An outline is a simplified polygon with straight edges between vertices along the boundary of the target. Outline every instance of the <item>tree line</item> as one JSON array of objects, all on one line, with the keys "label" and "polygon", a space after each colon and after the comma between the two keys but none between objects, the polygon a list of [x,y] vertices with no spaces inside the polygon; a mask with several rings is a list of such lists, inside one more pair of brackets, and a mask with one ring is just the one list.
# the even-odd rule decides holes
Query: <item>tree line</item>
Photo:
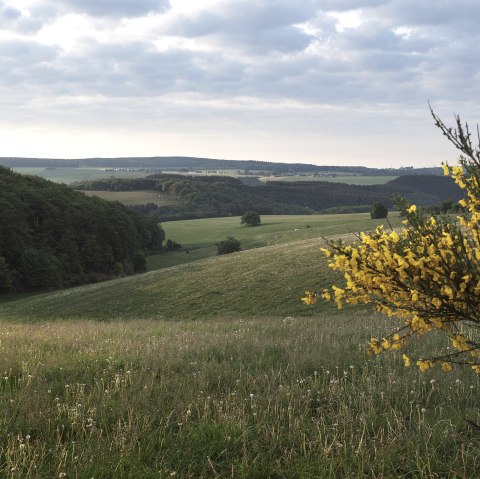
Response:
[{"label": "tree line", "polygon": [[239,179],[219,176],[196,176],[159,174],[140,179],[108,179],[84,181],[74,185],[76,189],[91,190],[126,191],[146,189],[165,192],[177,201],[175,205],[159,206],[153,204],[133,206],[139,211],[160,221],[239,215],[252,208],[260,214],[306,214],[327,210],[331,208],[362,207],[380,202],[388,207],[392,206],[392,195],[401,195],[422,205],[437,205],[446,200],[458,200],[461,195],[461,191],[451,178],[433,175],[413,175],[398,178],[384,185],[361,186],[330,182],[289,182],[273,181],[261,186],[249,186],[242,183]]}]

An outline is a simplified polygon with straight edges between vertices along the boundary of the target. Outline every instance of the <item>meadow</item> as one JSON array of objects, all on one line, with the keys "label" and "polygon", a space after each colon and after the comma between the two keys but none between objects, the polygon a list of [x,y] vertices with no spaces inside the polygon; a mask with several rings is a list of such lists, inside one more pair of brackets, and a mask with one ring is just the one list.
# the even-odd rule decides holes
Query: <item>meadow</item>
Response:
[{"label": "meadow", "polygon": [[[212,257],[131,277],[65,290],[24,297],[10,297],[0,305],[0,372],[0,425],[0,476],[11,478],[330,478],[474,478],[480,476],[479,381],[468,369],[456,369],[448,374],[434,370],[421,374],[414,368],[406,368],[398,355],[367,356],[366,343],[372,335],[382,336],[393,325],[367,308],[347,308],[339,313],[331,304],[305,305],[299,300],[305,289],[320,289],[340,279],[329,270],[319,249],[322,235],[346,236],[373,223],[364,215],[325,217],[264,218],[265,225],[257,228],[240,227],[237,218],[203,220],[203,228],[195,222],[174,222],[179,239],[183,230],[187,241],[187,224],[199,226],[197,230],[189,229],[197,244],[205,244],[236,227],[244,242],[272,244],[220,257]],[[412,355],[436,348],[436,337],[413,345]]]},{"label": "meadow", "polygon": [[[369,213],[351,214],[305,215],[261,215],[262,224],[256,227],[241,225],[239,217],[212,218],[196,220],[186,220],[163,222],[162,226],[165,231],[166,238],[170,238],[182,245],[183,250],[148,257],[148,266],[150,270],[159,269],[186,263],[215,256],[218,252],[215,243],[224,239],[228,236],[232,236],[239,240],[243,250],[317,238],[324,236],[338,235],[369,230],[374,230],[376,226],[383,224],[389,227],[385,220],[371,220]],[[389,218],[390,224],[394,227],[401,225],[398,213],[390,213]]]}]

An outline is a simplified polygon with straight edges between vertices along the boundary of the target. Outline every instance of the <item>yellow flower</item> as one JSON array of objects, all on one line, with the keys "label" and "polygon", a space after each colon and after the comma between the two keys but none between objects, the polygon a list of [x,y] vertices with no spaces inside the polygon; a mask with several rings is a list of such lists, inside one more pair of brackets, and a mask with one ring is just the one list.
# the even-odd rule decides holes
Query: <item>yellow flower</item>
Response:
[{"label": "yellow flower", "polygon": [[315,293],[308,291],[306,291],[305,294],[306,296],[302,298],[302,302],[303,301],[308,305],[312,305],[316,303],[317,301],[317,296]]},{"label": "yellow flower", "polygon": [[416,205],[411,205],[407,210],[408,213],[415,213],[417,209]]},{"label": "yellow flower", "polygon": [[405,354],[403,354],[402,357],[404,361],[404,363],[406,367],[410,367],[411,365],[411,361],[409,357]]},{"label": "yellow flower", "polygon": [[444,372],[449,372],[453,369],[450,363],[446,362],[442,362],[442,363],[441,367]]},{"label": "yellow flower", "polygon": [[427,370],[434,367],[434,362],[429,360],[418,360],[416,363],[416,364],[419,368],[421,372],[425,372]]}]

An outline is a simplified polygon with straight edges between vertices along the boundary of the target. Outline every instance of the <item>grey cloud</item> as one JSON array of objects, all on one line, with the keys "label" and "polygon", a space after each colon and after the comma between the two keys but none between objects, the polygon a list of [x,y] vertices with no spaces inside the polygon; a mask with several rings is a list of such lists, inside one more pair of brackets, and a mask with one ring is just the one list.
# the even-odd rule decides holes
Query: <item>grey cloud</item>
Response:
[{"label": "grey cloud", "polygon": [[169,0],[64,0],[63,4],[73,10],[93,16],[104,17],[133,17],[142,16],[152,12],[163,12],[170,7]]},{"label": "grey cloud", "polygon": [[34,41],[18,40],[5,40],[0,42],[0,59],[11,62],[13,64],[20,66],[26,66],[42,62],[49,62],[56,58],[60,48],[40,44]]},{"label": "grey cloud", "polygon": [[314,4],[309,0],[297,5],[285,0],[270,0],[237,2],[230,0],[221,3],[215,8],[208,11],[204,11],[194,16],[179,16],[162,31],[166,34],[194,38],[207,36],[217,41],[218,45],[226,45],[245,49],[251,52],[265,53],[271,51],[285,52],[303,50],[310,44],[312,37],[299,29],[295,25],[305,22],[313,16],[315,12]]},{"label": "grey cloud", "polygon": [[24,34],[32,34],[39,30],[43,25],[49,15],[45,15],[48,10],[52,13],[49,9],[38,8],[33,8],[30,16],[23,15],[21,11],[0,1],[0,16],[1,28],[5,30],[9,30]]},{"label": "grey cloud", "polygon": [[377,7],[391,2],[388,0],[317,0],[316,4],[318,8],[324,11],[345,11],[352,10],[365,9]]},{"label": "grey cloud", "polygon": [[[409,36],[395,33],[396,28],[406,25],[404,16],[377,7],[384,2],[339,2],[344,7],[355,5],[371,6],[366,22],[357,27],[338,32],[324,11],[316,11],[317,6],[328,2],[293,2],[271,0],[234,2],[230,0],[199,14],[173,18],[172,23],[160,31],[164,35],[186,37],[207,45],[209,50],[189,50],[176,47],[160,52],[150,42],[99,42],[87,38],[82,47],[69,53],[30,44],[2,45],[0,62],[10,73],[0,83],[17,84],[16,90],[32,88],[44,95],[98,95],[111,98],[118,97],[144,98],[171,94],[186,95],[192,94],[228,103],[232,98],[251,97],[267,101],[292,101],[338,105],[378,104],[425,105],[427,98],[445,97],[458,98],[467,91],[473,101],[480,99],[473,80],[479,75],[480,54],[473,51],[464,40],[454,42],[450,30],[443,30],[444,36],[432,34],[430,27],[416,27]],[[306,34],[296,26],[306,22],[318,26],[319,34]]]},{"label": "grey cloud", "polygon": [[14,20],[18,18],[22,15],[20,11],[8,5],[3,5],[5,6],[0,6],[0,17],[6,20]]},{"label": "grey cloud", "polygon": [[380,14],[398,23],[402,23],[408,25],[429,25],[438,26],[444,24],[449,24],[458,22],[467,23],[473,22],[478,25],[478,19],[480,16],[480,3],[476,0],[446,0],[439,2],[434,2],[427,0],[401,0],[403,1],[391,2],[379,10]]}]

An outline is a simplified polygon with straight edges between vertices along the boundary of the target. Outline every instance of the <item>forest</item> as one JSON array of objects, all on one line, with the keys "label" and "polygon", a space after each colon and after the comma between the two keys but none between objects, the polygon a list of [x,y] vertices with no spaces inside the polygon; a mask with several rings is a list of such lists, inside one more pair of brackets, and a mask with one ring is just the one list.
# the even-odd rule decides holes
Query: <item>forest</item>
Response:
[{"label": "forest", "polygon": [[145,271],[145,254],[155,253],[161,251],[164,238],[163,231],[154,220],[120,204],[86,196],[66,186],[53,183],[37,177],[20,175],[4,167],[0,167],[0,276],[0,291],[18,291],[49,287],[64,287]]},{"label": "forest", "polygon": [[450,200],[457,201],[461,196],[461,190],[450,178],[436,175],[413,175],[400,177],[383,185],[362,186],[320,181],[294,182],[270,181],[262,186],[250,186],[243,184],[241,180],[225,176],[195,176],[158,174],[138,179],[108,179],[84,181],[72,185],[79,190],[126,191],[147,189],[161,191],[168,194],[180,204],[159,207],[153,204],[136,205],[136,209],[153,217],[158,221],[239,215],[252,208],[260,214],[305,214],[326,211],[332,208],[351,208],[351,212],[360,207],[370,206],[374,203],[381,202],[390,208],[393,204],[392,195],[400,195],[423,206],[438,206],[444,201]]}]

